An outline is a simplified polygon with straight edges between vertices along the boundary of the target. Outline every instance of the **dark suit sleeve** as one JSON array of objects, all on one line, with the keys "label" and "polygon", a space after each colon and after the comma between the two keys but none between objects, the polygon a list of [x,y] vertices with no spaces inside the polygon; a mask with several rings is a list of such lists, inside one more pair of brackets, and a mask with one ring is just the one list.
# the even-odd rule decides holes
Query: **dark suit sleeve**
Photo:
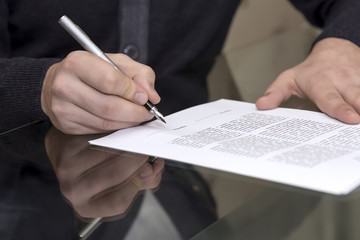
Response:
[{"label": "dark suit sleeve", "polygon": [[323,29],[323,31],[315,41],[330,37],[335,37],[349,40],[360,46],[360,0],[290,0],[294,6],[302,12],[311,24],[312,24]]},{"label": "dark suit sleeve", "polygon": [[40,100],[42,84],[43,79],[49,66],[58,61],[60,59],[43,58],[13,57],[11,51],[12,46],[10,33],[9,14],[10,11],[5,0],[0,0],[0,113],[0,133],[34,121],[47,119],[46,115],[42,112]]}]

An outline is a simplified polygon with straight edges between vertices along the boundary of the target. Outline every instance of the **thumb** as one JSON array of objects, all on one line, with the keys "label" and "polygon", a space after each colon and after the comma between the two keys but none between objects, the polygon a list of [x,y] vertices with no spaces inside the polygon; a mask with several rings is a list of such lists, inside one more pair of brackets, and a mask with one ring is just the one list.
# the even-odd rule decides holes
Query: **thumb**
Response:
[{"label": "thumb", "polygon": [[291,70],[287,70],[279,75],[276,79],[266,90],[263,96],[259,98],[256,102],[256,105],[257,109],[261,110],[265,110],[272,109],[277,107],[283,102],[290,98],[290,97],[293,93],[295,88],[295,84],[293,80],[293,75]]}]

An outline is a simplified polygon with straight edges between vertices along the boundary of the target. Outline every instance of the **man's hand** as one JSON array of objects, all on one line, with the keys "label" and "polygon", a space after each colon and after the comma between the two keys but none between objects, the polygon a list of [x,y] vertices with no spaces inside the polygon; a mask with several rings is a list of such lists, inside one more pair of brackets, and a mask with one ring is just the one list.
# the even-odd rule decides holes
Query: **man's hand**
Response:
[{"label": "man's hand", "polygon": [[310,54],[304,62],[280,74],[276,80],[271,84],[265,92],[264,96],[258,99],[256,103],[257,108],[262,110],[275,108],[292,95],[302,98],[307,98],[314,102],[320,110],[332,117],[346,123],[353,124],[360,123],[360,48],[354,44],[346,40],[334,38],[327,38],[317,43]]},{"label": "man's hand", "polygon": [[127,76],[118,71],[109,63],[96,56],[85,51],[76,51],[71,53],[62,61],[51,66],[48,70],[44,80],[41,96],[41,103],[43,111],[50,119],[55,127],[66,133],[77,134],[84,134],[104,132],[134,126],[142,122],[152,119],[153,115],[143,106],[148,100],[156,105],[161,99],[154,89],[155,75],[151,68],[145,65],[135,62],[130,58],[123,54],[107,54],[119,67]]}]

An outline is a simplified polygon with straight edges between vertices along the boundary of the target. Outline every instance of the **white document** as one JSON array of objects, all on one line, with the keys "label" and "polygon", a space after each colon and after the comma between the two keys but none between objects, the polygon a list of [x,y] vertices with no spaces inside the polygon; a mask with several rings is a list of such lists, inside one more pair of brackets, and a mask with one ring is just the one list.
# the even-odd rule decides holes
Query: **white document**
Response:
[{"label": "white document", "polygon": [[90,142],[91,144],[160,157],[201,166],[258,178],[318,191],[333,194],[348,194],[360,184],[360,126],[344,124],[321,113],[309,111],[281,108],[264,111],[257,110],[254,104],[230,100],[220,100],[213,102],[193,107],[173,114],[166,117],[167,125],[159,121],[154,121],[148,124],[118,131],[105,137]]}]

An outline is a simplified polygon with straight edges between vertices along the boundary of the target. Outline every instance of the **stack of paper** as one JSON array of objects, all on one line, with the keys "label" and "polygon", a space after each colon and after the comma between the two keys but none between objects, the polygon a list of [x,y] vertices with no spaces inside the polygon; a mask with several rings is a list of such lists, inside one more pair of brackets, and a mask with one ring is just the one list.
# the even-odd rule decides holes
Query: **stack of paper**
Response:
[{"label": "stack of paper", "polygon": [[334,194],[347,194],[360,184],[360,125],[348,125],[333,119],[322,113],[300,110],[280,108],[266,111],[257,111],[254,104],[230,100],[219,100],[214,102],[201,105],[181,111],[166,117],[167,124],[155,121],[145,125],[118,131],[108,136],[89,142],[92,144],[169,159],[220,170],[277,182],[314,190]]}]

